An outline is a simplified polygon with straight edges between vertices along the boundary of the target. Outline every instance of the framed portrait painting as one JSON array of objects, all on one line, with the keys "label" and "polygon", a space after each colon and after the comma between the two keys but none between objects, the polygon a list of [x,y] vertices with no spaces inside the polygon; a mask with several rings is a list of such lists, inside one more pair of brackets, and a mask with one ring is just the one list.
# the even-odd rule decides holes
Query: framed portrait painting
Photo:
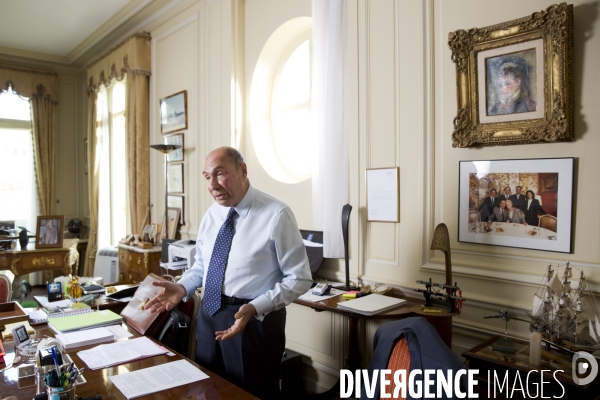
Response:
[{"label": "framed portrait painting", "polygon": [[62,248],[63,242],[64,216],[60,215],[61,216],[38,216],[37,221],[37,232],[35,245],[36,249],[45,248]]},{"label": "framed portrait painting", "polygon": [[[459,161],[459,224],[458,241],[463,242],[572,253],[572,217],[574,174],[574,158],[553,158],[551,159],[527,159]],[[556,190],[548,191],[543,187],[551,183]]]},{"label": "framed portrait painting", "polygon": [[456,69],[457,114],[454,120],[453,147],[481,146],[568,141],[574,140],[573,129],[573,6],[561,3],[527,17],[487,27],[449,32],[449,44]]},{"label": "framed portrait painting", "polygon": [[161,99],[160,104],[161,133],[164,134],[181,130],[187,129],[188,125],[187,116],[187,91],[183,91]]}]

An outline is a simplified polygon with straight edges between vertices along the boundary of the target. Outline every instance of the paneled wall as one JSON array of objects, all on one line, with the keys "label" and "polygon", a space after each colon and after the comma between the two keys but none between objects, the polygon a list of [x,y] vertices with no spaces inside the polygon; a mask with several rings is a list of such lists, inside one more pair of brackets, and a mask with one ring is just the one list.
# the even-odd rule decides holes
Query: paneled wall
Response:
[{"label": "paneled wall", "polygon": [[[504,330],[503,321],[482,319],[504,308],[523,315],[530,311],[532,295],[548,262],[571,261],[575,267],[584,269],[594,289],[598,292],[600,279],[599,239],[600,231],[598,171],[600,167],[599,149],[600,113],[595,112],[600,99],[600,80],[596,77],[600,56],[600,0],[574,0],[575,60],[575,142],[462,149],[451,148],[452,121],[456,113],[455,70],[447,43],[449,31],[482,27],[526,16],[554,3],[549,0],[486,2],[478,0],[434,0],[412,1],[378,0],[348,0],[350,140],[350,197],[353,207],[350,224],[351,275],[354,281],[384,282],[411,297],[419,279],[443,280],[443,253],[429,251],[433,229],[443,221],[450,231],[454,277],[467,299],[462,316],[454,320],[454,349],[458,354],[485,338]],[[159,99],[182,90],[188,90],[189,127],[185,132],[186,225],[181,233],[194,238],[203,213],[212,202],[199,176],[206,153],[219,145],[238,143],[247,158],[252,183],[289,203],[301,227],[312,228],[311,182],[288,186],[270,179],[256,158],[246,117],[248,92],[254,67],[262,46],[274,30],[286,20],[310,14],[310,0],[287,0],[217,1],[203,0],[153,30],[153,67],[151,102],[151,142],[161,142],[157,112]],[[561,157],[576,157],[573,255],[461,243],[457,242],[458,164],[460,160]],[[305,378],[310,389],[321,390],[331,385],[344,362],[347,323],[339,317],[293,305],[288,308],[288,346],[305,354]],[[398,166],[400,170],[400,222],[396,224],[366,222],[365,168]],[[154,218],[163,212],[163,158],[157,153],[152,159]],[[372,336],[379,324],[361,326],[363,360],[369,360]],[[324,277],[342,279],[343,261],[329,259],[321,272]],[[527,323],[511,322],[508,331],[519,336],[527,336]]]}]

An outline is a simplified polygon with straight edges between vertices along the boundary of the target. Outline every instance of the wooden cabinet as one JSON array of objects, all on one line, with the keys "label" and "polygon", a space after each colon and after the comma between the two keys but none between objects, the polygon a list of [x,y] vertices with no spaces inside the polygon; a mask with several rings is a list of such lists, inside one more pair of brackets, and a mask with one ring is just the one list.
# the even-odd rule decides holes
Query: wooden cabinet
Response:
[{"label": "wooden cabinet", "polygon": [[119,283],[139,283],[150,273],[154,273],[158,275],[162,274],[160,266],[161,253],[161,249],[157,247],[150,249],[139,249],[131,246],[121,245],[118,246],[119,268],[119,274],[118,279]]}]

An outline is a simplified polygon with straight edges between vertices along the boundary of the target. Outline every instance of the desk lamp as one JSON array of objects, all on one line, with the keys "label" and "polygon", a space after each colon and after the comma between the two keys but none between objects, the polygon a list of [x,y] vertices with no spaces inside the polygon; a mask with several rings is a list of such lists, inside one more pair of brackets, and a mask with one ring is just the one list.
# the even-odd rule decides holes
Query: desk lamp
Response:
[{"label": "desk lamp", "polygon": [[345,253],[345,285],[336,287],[334,288],[347,291],[351,290],[355,290],[360,289],[356,286],[351,286],[349,278],[350,273],[349,270],[349,254],[348,237],[349,231],[348,233],[349,218],[352,206],[348,204],[343,206],[342,213],[342,228],[343,238]]},{"label": "desk lamp", "polygon": [[[168,174],[167,157],[168,153],[183,147],[182,145],[164,144],[156,144],[154,145],[150,145],[150,147],[163,153],[165,157],[165,208],[164,221],[166,226],[168,227],[168,181],[167,172]],[[161,239],[163,236],[163,231],[166,238],[167,236],[166,227],[163,225],[161,233]]]}]

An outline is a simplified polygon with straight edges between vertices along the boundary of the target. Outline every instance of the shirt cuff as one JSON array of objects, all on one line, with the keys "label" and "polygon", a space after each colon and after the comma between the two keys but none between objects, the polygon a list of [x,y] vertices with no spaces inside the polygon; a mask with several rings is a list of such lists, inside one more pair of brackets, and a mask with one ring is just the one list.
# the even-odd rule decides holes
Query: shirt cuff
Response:
[{"label": "shirt cuff", "polygon": [[255,307],[257,315],[256,316],[257,319],[262,322],[264,318],[268,313],[272,311],[272,304],[266,295],[262,295],[257,298],[249,302]]},{"label": "shirt cuff", "polygon": [[194,293],[196,289],[196,285],[194,283],[191,279],[181,278],[177,283],[181,285],[185,288],[186,291],[186,295],[182,301],[187,301],[188,298]]}]

